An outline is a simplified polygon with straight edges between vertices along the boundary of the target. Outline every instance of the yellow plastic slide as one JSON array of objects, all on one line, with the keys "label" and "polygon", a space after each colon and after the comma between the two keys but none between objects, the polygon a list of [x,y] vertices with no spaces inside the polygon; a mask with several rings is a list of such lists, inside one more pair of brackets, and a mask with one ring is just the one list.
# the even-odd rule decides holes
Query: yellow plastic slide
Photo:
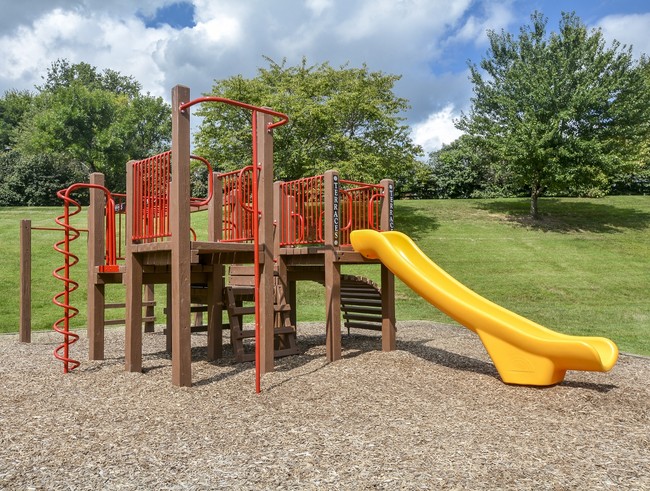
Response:
[{"label": "yellow plastic slide", "polygon": [[482,297],[460,283],[439,267],[424,254],[407,235],[396,231],[382,232],[371,230],[358,230],[351,233],[352,247],[365,257],[379,260],[413,290],[433,305],[478,335],[505,383],[542,386],[557,384],[563,380],[567,370],[609,371],[618,359],[618,348],[611,340],[600,337],[572,336],[555,332],[508,310]]}]

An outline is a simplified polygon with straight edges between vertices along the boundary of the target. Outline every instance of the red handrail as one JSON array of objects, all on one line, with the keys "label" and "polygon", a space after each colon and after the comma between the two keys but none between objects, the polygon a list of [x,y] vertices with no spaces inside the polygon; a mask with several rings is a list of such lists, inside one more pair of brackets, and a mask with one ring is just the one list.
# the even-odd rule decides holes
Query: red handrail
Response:
[{"label": "red handrail", "polygon": [[209,203],[213,196],[213,182],[212,175],[213,169],[211,165],[208,160],[202,157],[195,155],[190,155],[190,160],[197,160],[203,163],[207,167],[208,171],[208,192],[205,198],[190,197],[190,202],[191,206],[196,207],[206,206]]},{"label": "red handrail", "polygon": [[[270,130],[288,123],[289,118],[286,114],[263,107],[260,107],[226,98],[215,96],[204,96],[185,103],[181,104],[179,109],[182,113],[187,109],[197,104],[205,102],[218,102],[250,110],[254,113],[259,112],[271,115],[280,119],[280,121],[269,124],[268,129]],[[257,124],[253,123],[253,127]]]}]

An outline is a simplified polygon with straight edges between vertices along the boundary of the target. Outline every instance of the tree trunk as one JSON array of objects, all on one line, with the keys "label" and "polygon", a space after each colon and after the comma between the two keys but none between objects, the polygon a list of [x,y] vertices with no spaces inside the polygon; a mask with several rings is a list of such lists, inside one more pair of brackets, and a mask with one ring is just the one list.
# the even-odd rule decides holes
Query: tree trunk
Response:
[{"label": "tree trunk", "polygon": [[542,187],[537,183],[532,186],[531,193],[531,199],[530,214],[532,218],[536,220],[540,219],[538,207],[538,199],[542,192]]}]

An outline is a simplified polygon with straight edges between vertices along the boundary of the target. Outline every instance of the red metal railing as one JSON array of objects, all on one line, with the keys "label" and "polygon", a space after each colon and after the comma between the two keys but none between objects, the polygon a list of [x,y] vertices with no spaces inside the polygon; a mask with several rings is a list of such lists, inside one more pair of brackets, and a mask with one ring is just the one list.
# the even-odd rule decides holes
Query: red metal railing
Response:
[{"label": "red metal railing", "polygon": [[126,194],[122,193],[113,193],[115,220],[116,220],[115,229],[116,236],[115,240],[116,246],[116,260],[125,260],[124,252],[125,238],[125,230],[126,222],[125,218],[126,212]]},{"label": "red metal railing", "polygon": [[369,184],[346,180],[340,180],[340,208],[341,212],[340,229],[340,241],[341,245],[350,245],[350,234],[353,230],[368,229],[381,230],[381,212],[382,200],[384,196],[382,185]]},{"label": "red metal railing", "polygon": [[280,243],[281,247],[324,243],[323,229],[324,219],[324,176],[320,175],[288,182],[280,183],[280,215],[283,226],[280,231]]},{"label": "red metal railing", "polygon": [[[171,169],[171,152],[168,151],[133,163],[133,220],[132,241],[154,242],[163,240],[171,235],[169,220]],[[207,205],[212,198],[213,191],[212,182],[212,168],[209,162],[204,158],[192,155],[191,159],[196,160],[204,164],[208,170],[208,195],[203,198],[190,197],[190,206],[199,207]]]},{"label": "red metal railing", "polygon": [[169,220],[169,210],[171,171],[171,152],[165,152],[133,163],[133,184],[132,241],[147,241],[152,242],[159,241],[171,235]]},{"label": "red metal railing", "polygon": [[238,170],[218,175],[222,183],[223,195],[223,209],[222,242],[245,242],[252,241],[254,237],[253,227],[256,222],[253,219],[253,165]]},{"label": "red metal railing", "polygon": [[[325,177],[321,175],[280,184],[280,214],[282,225],[280,232],[280,247],[299,246],[324,243],[325,213],[334,213],[325,209],[324,186]],[[339,179],[339,245],[350,245],[350,231],[361,229],[381,230],[381,210],[384,193],[383,186]]]},{"label": "red metal railing", "polygon": [[[64,290],[54,296],[53,303],[64,309],[64,315],[53,324],[53,329],[64,336],[63,342],[54,349],[54,357],[64,363],[64,374],[80,366],[80,362],[71,358],[69,352],[70,346],[79,339],[79,335],[70,330],[70,322],[78,314],[79,310],[71,304],[70,296],[80,285],[70,276],[71,268],[79,262],[78,257],[71,251],[70,244],[80,236],[80,230],[71,224],[70,219],[81,211],[81,206],[77,201],[70,197],[71,193],[80,188],[92,188],[104,191],[106,198],[106,253],[105,264],[99,267],[101,272],[113,272],[118,270],[116,259],[115,232],[115,204],[109,191],[102,185],[78,183],[57,192],[57,196],[64,201],[64,213],[55,219],[56,223],[64,230],[64,238],[54,245],[54,249],[64,255],[64,264],[54,270],[53,276],[64,283]],[[73,207],[72,212],[69,206]]]}]

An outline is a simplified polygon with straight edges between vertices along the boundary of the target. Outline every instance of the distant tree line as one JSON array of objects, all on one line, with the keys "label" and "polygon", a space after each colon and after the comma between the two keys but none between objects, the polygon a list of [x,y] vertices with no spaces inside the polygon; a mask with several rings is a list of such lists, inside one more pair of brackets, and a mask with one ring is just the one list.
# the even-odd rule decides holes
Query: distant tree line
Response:
[{"label": "distant tree line", "polygon": [[32,91],[7,91],[0,100],[0,206],[31,205],[59,205],[55,192],[75,182],[87,182],[89,173],[98,171],[105,174],[107,187],[113,192],[123,192],[125,188],[125,165],[128,160],[142,158],[169,148],[171,132],[170,107],[161,98],[141,93],[141,85],[132,78],[111,70],[100,71],[86,63],[71,64],[66,60],[56,60],[48,70],[42,84]]},{"label": "distant tree line", "polygon": [[[251,79],[240,75],[215,81],[210,94],[271,108],[289,114],[290,123],[274,132],[274,158],[276,179],[292,180],[336,169],[347,179],[370,182],[393,178],[398,198],[460,198],[530,196],[532,216],[538,216],[540,196],[600,196],[610,193],[650,193],[650,61],[644,56],[635,61],[630,48],[615,42],[606,47],[601,31],[588,29],[574,13],[563,13],[557,32],[547,33],[547,19],[537,11],[517,35],[488,31],[489,50],[479,64],[469,63],[474,93],[470,110],[455,123],[464,135],[425,158],[422,148],[413,142],[403,116],[409,107],[408,101],[395,95],[393,88],[400,77],[362,67],[333,67],[326,63],[310,65],[305,58],[295,67],[266,58],[268,64]],[[0,100],[0,205],[56,205],[55,192],[73,182],[85,181],[89,172],[103,171],[111,191],[125,190],[125,163],[169,149],[171,109],[161,98],[142,94],[139,82],[109,69],[101,72],[86,63],[72,64],[60,59],[51,65],[42,85],[33,92],[8,91]],[[222,104],[204,104],[195,111],[202,121],[194,139],[194,152],[210,160],[215,170],[228,171],[251,164],[250,112]],[[194,189],[203,189],[207,177],[202,166],[192,171]]]}]

